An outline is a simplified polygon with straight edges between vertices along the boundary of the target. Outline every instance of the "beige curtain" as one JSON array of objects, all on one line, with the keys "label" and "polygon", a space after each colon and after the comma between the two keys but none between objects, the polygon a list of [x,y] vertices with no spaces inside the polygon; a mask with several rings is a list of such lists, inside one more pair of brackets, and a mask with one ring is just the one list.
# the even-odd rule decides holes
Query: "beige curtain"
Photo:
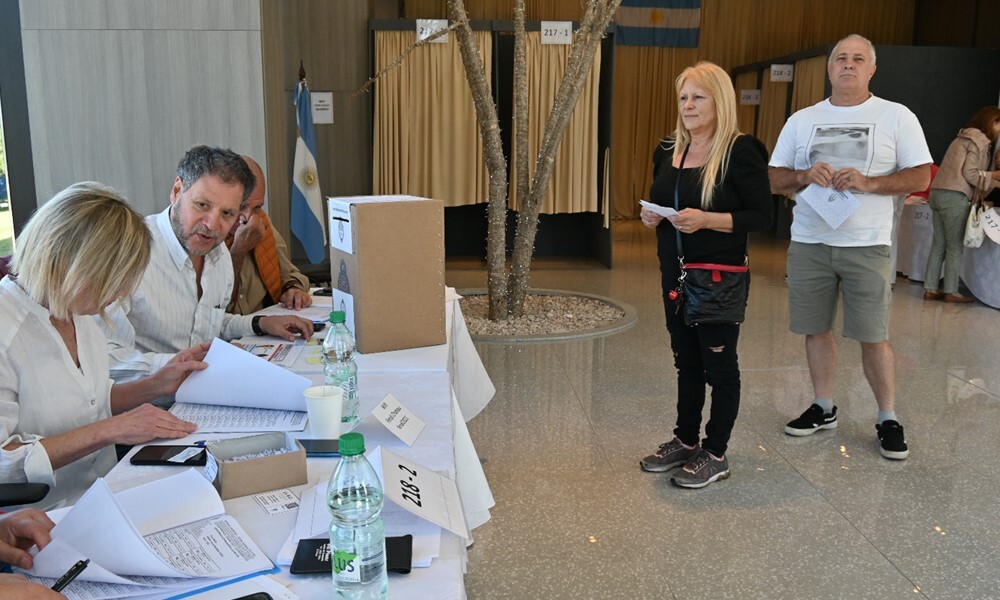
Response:
[{"label": "beige curtain", "polygon": [[[597,125],[601,53],[598,47],[592,66],[555,157],[549,188],[541,203],[540,212],[544,214],[598,212],[598,195],[597,182],[598,168]],[[542,45],[540,32],[527,32],[526,45],[529,120],[528,129],[529,178],[535,174],[535,162],[554,99],[562,81],[571,46],[567,45]],[[516,166],[511,159],[510,170],[510,208],[518,210],[518,199],[516,195]],[[512,148],[517,139],[512,125]]]},{"label": "beige curtain", "polygon": [[817,103],[825,97],[824,86],[827,79],[827,56],[819,56],[795,62],[794,79],[792,86],[791,108],[790,112],[792,113]]},{"label": "beige curtain", "polygon": [[[756,121],[757,105],[745,105],[737,103],[738,128],[744,133],[755,135],[756,129]],[[757,79],[758,73],[753,71],[742,73],[734,78],[734,86],[738,103],[740,98],[741,90],[745,89],[750,90],[758,89]]]},{"label": "beige curtain", "polygon": [[683,69],[696,62],[696,49],[688,49],[618,46],[616,50],[616,66],[614,76],[614,105],[612,143],[612,183],[615,218],[637,218],[639,213],[638,200],[647,198],[652,179],[652,155],[656,144],[676,128],[677,102],[673,83]]},{"label": "beige curtain", "polygon": [[773,151],[775,143],[786,120],[786,105],[790,91],[788,82],[770,82],[770,67],[764,69],[761,90],[761,101],[757,131],[757,136],[765,145],[769,153]]},{"label": "beige curtain", "polygon": [[[375,194],[408,194],[439,199],[448,207],[486,202],[488,198],[488,182],[478,124],[457,43],[452,34],[448,43],[431,43],[415,50],[400,65],[380,78],[375,87],[373,190]],[[415,40],[415,31],[377,31],[375,35],[376,72],[395,61]],[[491,78],[492,48],[490,32],[474,32],[486,68],[487,78]]]}]

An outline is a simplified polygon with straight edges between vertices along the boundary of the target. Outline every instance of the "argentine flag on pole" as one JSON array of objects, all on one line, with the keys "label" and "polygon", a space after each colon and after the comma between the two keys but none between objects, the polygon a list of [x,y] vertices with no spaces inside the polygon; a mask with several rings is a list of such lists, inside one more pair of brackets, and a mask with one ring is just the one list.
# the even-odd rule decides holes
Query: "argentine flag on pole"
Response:
[{"label": "argentine flag on pole", "polygon": [[299,82],[296,89],[294,102],[296,107],[297,135],[292,177],[293,183],[291,195],[291,230],[303,245],[309,260],[313,264],[322,262],[326,256],[326,241],[325,224],[315,156],[315,135],[312,121],[310,95],[307,85],[304,79]]}]

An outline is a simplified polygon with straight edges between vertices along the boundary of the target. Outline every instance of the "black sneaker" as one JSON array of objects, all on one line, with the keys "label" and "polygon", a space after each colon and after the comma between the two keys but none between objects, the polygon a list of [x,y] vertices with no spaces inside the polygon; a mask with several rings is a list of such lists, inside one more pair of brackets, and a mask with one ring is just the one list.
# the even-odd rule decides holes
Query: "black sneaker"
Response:
[{"label": "black sneaker", "polygon": [[909,453],[908,447],[905,440],[904,431],[902,425],[894,420],[886,420],[881,425],[876,424],[877,433],[880,444],[880,452],[883,457],[895,460],[902,460],[907,458]]},{"label": "black sneaker", "polygon": [[821,429],[835,429],[837,426],[837,409],[835,405],[830,413],[824,413],[823,409],[819,405],[814,403],[799,417],[789,422],[785,427],[785,433],[794,436],[807,436],[812,434]]}]

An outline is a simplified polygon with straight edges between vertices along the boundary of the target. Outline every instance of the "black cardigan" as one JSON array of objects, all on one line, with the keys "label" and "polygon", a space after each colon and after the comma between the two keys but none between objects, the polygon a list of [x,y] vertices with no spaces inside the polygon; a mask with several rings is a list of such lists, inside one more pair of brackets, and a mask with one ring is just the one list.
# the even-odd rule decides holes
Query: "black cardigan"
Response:
[{"label": "black cardigan", "polygon": [[[742,264],[747,251],[746,236],[748,232],[768,229],[772,221],[773,206],[767,169],[767,150],[760,141],[750,135],[740,135],[733,144],[726,178],[713,197],[711,212],[730,212],[733,219],[733,233],[726,233],[705,229],[689,234],[681,234],[686,263],[705,262],[725,264]],[[674,208],[674,190],[678,170],[672,166],[672,152],[660,144],[653,153],[654,177],[649,196],[652,203]],[[656,229],[664,293],[677,287],[678,267],[675,228],[665,218]],[[701,208],[700,167],[683,169],[679,193],[679,208]]]}]

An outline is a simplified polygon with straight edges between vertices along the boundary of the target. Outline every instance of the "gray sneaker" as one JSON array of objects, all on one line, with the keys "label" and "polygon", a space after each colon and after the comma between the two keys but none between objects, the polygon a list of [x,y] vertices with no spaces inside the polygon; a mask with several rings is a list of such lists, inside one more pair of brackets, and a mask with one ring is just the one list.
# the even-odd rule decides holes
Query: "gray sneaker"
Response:
[{"label": "gray sneaker", "polygon": [[716,481],[728,478],[731,474],[728,464],[728,459],[724,456],[721,460],[713,457],[710,453],[703,449],[699,449],[697,454],[686,463],[684,467],[671,478],[671,482],[675,485],[686,488],[702,488]]},{"label": "gray sneaker", "polygon": [[678,438],[674,437],[671,441],[661,444],[655,454],[648,456],[640,461],[640,466],[644,471],[651,472],[665,472],[677,466],[685,464],[698,452],[699,448],[697,445],[693,447],[686,447]]}]

